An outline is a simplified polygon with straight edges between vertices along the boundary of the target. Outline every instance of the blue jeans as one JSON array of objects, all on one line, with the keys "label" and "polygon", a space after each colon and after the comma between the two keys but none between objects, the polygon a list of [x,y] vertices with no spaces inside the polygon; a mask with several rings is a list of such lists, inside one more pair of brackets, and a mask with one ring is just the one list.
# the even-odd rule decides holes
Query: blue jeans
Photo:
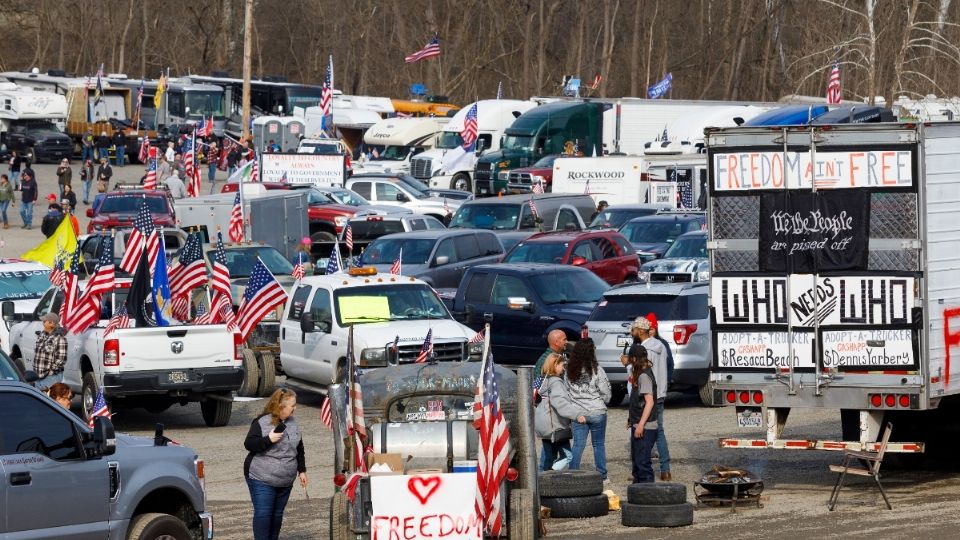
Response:
[{"label": "blue jeans", "polygon": [[97,158],[98,160],[103,159],[107,159],[109,164],[109,148],[98,148],[97,150],[98,154]]},{"label": "blue jeans", "polygon": [[600,473],[605,481],[607,477],[605,450],[605,431],[607,420],[606,414],[587,416],[585,425],[574,420],[571,424],[573,435],[573,455],[569,468],[575,470],[580,468],[580,463],[586,444],[588,433],[592,442],[596,470]]},{"label": "blue jeans", "polygon": [[651,483],[655,481],[652,465],[651,457],[653,445],[657,438],[657,434],[658,430],[648,429],[644,430],[644,436],[641,438],[635,438],[633,428],[629,428],[632,467],[633,483]]},{"label": "blue jeans", "polygon": [[549,439],[541,439],[542,443],[542,448],[540,464],[540,470],[543,471],[551,470],[556,463],[561,460],[569,460],[572,456],[571,448],[569,439],[564,439],[554,442]]},{"label": "blue jeans", "polygon": [[94,161],[94,148],[92,147],[82,146],[82,153],[81,162],[84,163],[88,160]]},{"label": "blue jeans", "polygon": [[664,400],[658,400],[656,406],[656,411],[658,426],[656,442],[659,457],[658,458],[660,473],[670,472],[670,457],[668,445],[664,432],[664,423],[663,419],[664,409]]},{"label": "blue jeans", "polygon": [[28,226],[32,225],[33,213],[33,203],[20,202],[20,215],[23,221],[24,225]]},{"label": "blue jeans", "polygon": [[208,167],[208,179],[211,185],[210,188],[210,194],[214,194],[216,186],[216,178],[217,166],[214,164],[210,164]]},{"label": "blue jeans", "polygon": [[83,200],[85,203],[89,201],[89,197],[92,183],[92,181],[82,181],[83,187]]},{"label": "blue jeans", "polygon": [[277,488],[251,478],[246,479],[254,508],[253,523],[253,534],[254,540],[278,540],[283,518],[283,513],[292,489],[292,485],[284,488]]},{"label": "blue jeans", "polygon": [[0,201],[0,217],[2,217],[2,223],[6,226],[8,223],[7,212],[8,206],[9,208],[10,201]]},{"label": "blue jeans", "polygon": [[15,190],[20,190],[20,171],[14,171],[10,170],[10,181],[13,185]]},{"label": "blue jeans", "polygon": [[121,147],[116,147],[115,152],[115,166],[124,166],[125,152],[125,148]]},{"label": "blue jeans", "polygon": [[34,387],[42,391],[45,391],[51,387],[52,385],[63,381],[63,370],[55,374],[49,374],[45,377],[34,382]]}]

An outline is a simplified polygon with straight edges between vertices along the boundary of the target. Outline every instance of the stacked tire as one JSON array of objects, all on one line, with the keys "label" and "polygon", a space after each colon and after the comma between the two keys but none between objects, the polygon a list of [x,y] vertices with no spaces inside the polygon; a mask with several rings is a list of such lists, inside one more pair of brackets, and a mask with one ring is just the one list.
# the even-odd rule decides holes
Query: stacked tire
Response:
[{"label": "stacked tire", "polygon": [[692,503],[687,502],[686,485],[677,483],[664,483],[636,483],[628,486],[628,502],[621,504],[621,512],[622,524],[629,527],[677,527],[691,525],[693,521],[694,508]]},{"label": "stacked tire", "polygon": [[609,513],[609,502],[607,497],[603,492],[603,481],[601,476],[598,472],[586,470],[543,471],[539,476],[539,490],[541,505],[550,509],[550,517],[555,518],[588,518],[604,516]]}]

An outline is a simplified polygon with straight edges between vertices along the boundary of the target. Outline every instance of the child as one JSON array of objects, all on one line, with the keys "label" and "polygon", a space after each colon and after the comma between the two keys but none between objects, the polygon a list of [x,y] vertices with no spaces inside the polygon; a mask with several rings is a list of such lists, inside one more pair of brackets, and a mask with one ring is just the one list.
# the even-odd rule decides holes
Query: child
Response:
[{"label": "child", "polygon": [[626,355],[621,357],[621,361],[631,374],[628,380],[631,385],[631,392],[629,402],[628,427],[631,432],[631,453],[633,481],[637,483],[655,482],[651,458],[652,449],[657,439],[657,424],[655,411],[656,382],[651,370],[652,364],[647,357],[646,349],[640,344],[634,343]]}]

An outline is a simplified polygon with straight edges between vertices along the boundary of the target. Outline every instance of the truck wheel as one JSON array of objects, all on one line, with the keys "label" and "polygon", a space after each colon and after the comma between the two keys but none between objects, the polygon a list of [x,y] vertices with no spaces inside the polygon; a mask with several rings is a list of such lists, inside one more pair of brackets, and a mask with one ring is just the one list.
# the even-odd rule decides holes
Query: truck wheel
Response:
[{"label": "truck wheel", "polygon": [[622,525],[630,527],[675,527],[692,525],[694,510],[691,503],[685,502],[681,504],[665,505],[641,505],[628,503],[621,503]]},{"label": "truck wheel", "polygon": [[563,471],[549,471],[540,473],[538,477],[539,492],[542,497],[575,497],[594,496],[603,492],[603,480],[599,472],[587,470],[565,470]]},{"label": "truck wheel", "polygon": [[208,398],[200,402],[202,415],[205,423],[208,427],[221,427],[227,425],[230,419],[232,411],[232,402],[219,399],[214,399]]},{"label": "truck wheel", "polygon": [[192,536],[185,523],[172,515],[160,513],[148,513],[137,516],[133,519],[127,536],[128,540],[164,540],[168,539],[179,540],[190,540]]},{"label": "truck wheel", "polygon": [[451,179],[450,189],[464,191],[468,192],[472,192],[472,183],[469,175],[465,173],[459,173]]},{"label": "truck wheel", "polygon": [[609,408],[618,406],[622,403],[627,391],[625,383],[624,385],[611,385],[611,397],[607,404]]},{"label": "truck wheel", "polygon": [[276,379],[275,360],[273,355],[267,352],[263,352],[257,355],[257,363],[259,371],[259,375],[257,389],[257,395],[261,397],[269,397],[274,391],[276,384]]},{"label": "truck wheel", "polygon": [[352,540],[357,537],[351,532],[350,527],[348,501],[344,492],[340,491],[333,494],[330,504],[329,537],[332,540]]},{"label": "truck wheel", "polygon": [[607,495],[603,494],[581,497],[541,497],[541,505],[550,508],[552,518],[585,518],[605,516],[609,513],[609,501]]},{"label": "truck wheel", "polygon": [[703,406],[709,407],[722,406],[722,404],[714,404],[712,391],[709,384],[705,384],[698,386],[698,392],[700,400]]},{"label": "truck wheel", "polygon": [[337,237],[332,233],[325,231],[316,231],[318,232],[311,233],[310,237],[313,243],[322,242],[333,242],[337,241]]},{"label": "truck wheel", "polygon": [[92,413],[98,390],[98,386],[93,372],[87,372],[82,377],[81,402],[82,417],[85,421],[89,421],[90,415]]},{"label": "truck wheel", "polygon": [[656,482],[658,483],[635,483],[628,486],[628,502],[637,505],[673,505],[685,503],[687,494],[686,485],[678,483]]},{"label": "truck wheel", "polygon": [[535,540],[536,525],[532,492],[528,489],[511,489],[509,496],[509,519],[508,526],[509,538],[512,540]]},{"label": "truck wheel", "polygon": [[242,360],[244,371],[244,378],[239,389],[237,391],[238,396],[245,397],[257,397],[258,383],[260,375],[258,362],[254,351],[245,347],[241,352]]}]

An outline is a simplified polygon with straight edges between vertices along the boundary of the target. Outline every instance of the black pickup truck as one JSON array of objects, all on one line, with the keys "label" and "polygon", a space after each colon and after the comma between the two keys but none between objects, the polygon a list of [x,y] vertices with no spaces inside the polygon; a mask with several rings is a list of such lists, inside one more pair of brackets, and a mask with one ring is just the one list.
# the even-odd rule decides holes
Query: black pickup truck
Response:
[{"label": "black pickup truck", "polygon": [[441,290],[440,295],[457,320],[479,332],[489,322],[494,356],[498,364],[533,365],[547,346],[546,337],[554,329],[562,329],[570,340],[578,339],[583,325],[609,285],[585,268],[562,265],[531,263],[512,263],[508,264],[485,264],[468,268],[457,290]]}]

